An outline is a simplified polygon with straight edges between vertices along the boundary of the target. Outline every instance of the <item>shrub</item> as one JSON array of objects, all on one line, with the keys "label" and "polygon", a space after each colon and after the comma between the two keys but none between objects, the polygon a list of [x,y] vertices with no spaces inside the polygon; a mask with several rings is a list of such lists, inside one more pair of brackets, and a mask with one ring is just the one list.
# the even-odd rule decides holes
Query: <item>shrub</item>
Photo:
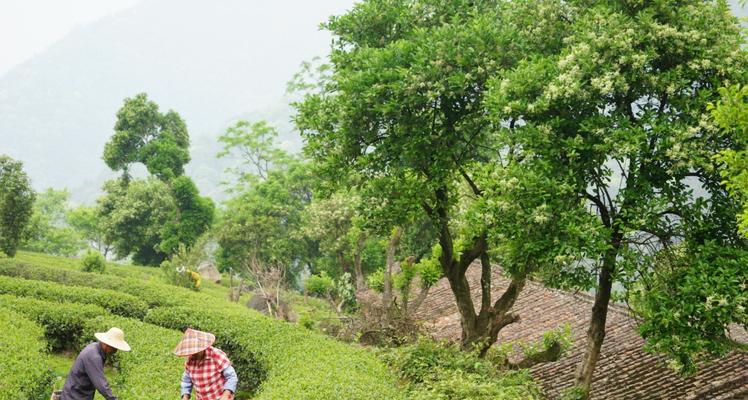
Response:
[{"label": "shrub", "polygon": [[[357,349],[296,326],[275,321],[240,307],[204,304],[202,309],[182,307],[152,309],[145,318],[146,322],[174,329],[181,330],[189,326],[214,333],[217,337],[221,346],[234,358],[238,354],[254,354],[266,371],[267,375],[255,399],[328,399],[332,398],[347,399],[401,399],[394,377],[368,350]],[[263,372],[250,367],[251,375],[243,374],[239,379],[255,382],[261,381]],[[236,323],[241,320],[241,327]],[[237,368],[237,371],[248,370]]]},{"label": "shrub", "polygon": [[106,267],[106,263],[104,258],[99,252],[88,249],[82,258],[81,262],[82,266],[82,270],[85,272],[91,272],[104,273]]},{"label": "shrub", "polygon": [[[310,332],[306,329],[270,319],[240,305],[219,301],[206,294],[168,285],[70,270],[69,261],[59,258],[61,266],[57,268],[54,259],[29,253],[27,257],[39,257],[41,265],[20,265],[0,260],[0,274],[22,276],[33,274],[39,279],[53,280],[81,286],[98,285],[108,288],[115,288],[138,296],[137,301],[163,305],[151,310],[145,318],[145,322],[181,331],[188,327],[213,332],[217,337],[216,345],[228,353],[238,372],[243,389],[256,389],[261,384],[255,399],[328,399],[332,398],[351,399],[402,399],[396,384],[396,379],[385,366],[367,350],[355,348]],[[44,288],[33,291],[27,288],[17,290],[21,296],[34,296],[56,302],[58,296],[65,301],[97,304],[114,313],[110,308],[92,298],[96,293],[125,294],[105,290],[63,286],[49,282],[25,281]],[[0,293],[8,293],[8,287],[15,287],[23,279],[0,277]],[[162,382],[165,388],[172,388],[182,372],[178,371]],[[174,398],[174,392],[167,396],[153,396],[131,394],[129,398]],[[176,345],[175,341],[164,348],[168,352]],[[134,352],[120,358],[122,362],[134,355]],[[66,289],[71,294],[57,293],[57,289]],[[129,341],[133,335],[123,325]],[[162,393],[164,389],[156,388],[154,393]],[[150,367],[160,369],[158,365]]]},{"label": "shrub", "polygon": [[[47,335],[54,331],[54,339],[65,342],[76,350],[95,339],[92,333],[105,331],[114,326],[121,328],[125,333],[127,342],[132,346],[132,352],[117,354],[115,363],[119,372],[112,384],[113,391],[123,400],[158,399],[169,399],[178,397],[176,382],[181,377],[183,360],[173,355],[171,351],[181,338],[181,333],[130,319],[107,314],[102,308],[94,306],[85,306],[6,296],[0,296],[0,322],[2,318],[2,312],[6,307],[37,321],[46,328]],[[3,397],[2,375],[0,377],[0,399],[18,399],[19,397]],[[44,369],[46,360],[34,364]],[[14,354],[0,349],[0,355]],[[44,389],[48,389],[51,383],[44,381]],[[28,397],[33,399],[47,397]],[[0,340],[0,348],[4,342]],[[64,337],[56,335],[69,335]]]},{"label": "shrub", "polygon": [[93,333],[107,330],[113,326],[121,328],[125,333],[126,341],[131,345],[132,351],[125,353],[118,353],[116,362],[119,373],[112,384],[114,393],[122,400],[133,400],[152,399],[165,400],[178,398],[178,383],[183,371],[184,359],[175,356],[172,351],[181,338],[183,333],[147,324],[136,320],[115,316],[105,316],[96,318],[88,323],[84,340],[94,340]]},{"label": "shrub", "polygon": [[83,336],[86,325],[92,318],[109,314],[103,308],[93,305],[50,302],[29,298],[0,295],[0,307],[10,309],[35,321],[45,329],[44,335],[47,341],[49,350],[57,352],[64,349],[79,350],[82,344],[80,340]]},{"label": "shrub", "polygon": [[0,400],[16,400],[21,399],[38,400],[45,399],[45,390],[51,387],[52,375],[47,366],[47,357],[45,353],[46,344],[43,340],[43,329],[36,324],[20,315],[5,308],[0,308],[0,331],[2,335],[0,339],[0,355],[3,359],[0,363]]},{"label": "shrub", "polygon": [[22,279],[4,276],[0,276],[0,294],[9,294],[24,297],[30,297],[46,300],[99,305],[113,314],[140,319],[144,317],[148,309],[147,304],[134,296],[110,290],[88,288],[62,285],[57,283]]},{"label": "shrub", "polygon": [[421,338],[413,345],[381,351],[380,355],[397,373],[400,378],[409,383],[408,398],[421,400],[430,399],[487,399],[540,399],[539,389],[526,371],[503,371],[488,360],[480,358],[477,352],[467,352],[460,350],[456,344],[445,342],[437,342],[430,339]]},{"label": "shrub", "polygon": [[[20,262],[10,259],[0,259],[0,275],[60,283],[66,285],[115,290],[136,296],[147,302],[149,306],[154,307],[166,305],[179,305],[179,300],[174,298],[172,294],[174,287],[149,283],[136,279],[82,272],[74,270],[64,269],[53,264],[41,265],[24,261]],[[19,252],[19,257],[27,257]],[[108,273],[114,268],[107,268]]]},{"label": "shrub", "polygon": [[322,271],[320,275],[311,275],[304,281],[304,285],[305,289],[308,293],[322,297],[328,296],[332,292],[334,288],[334,282],[332,278],[328,276],[326,272]]}]

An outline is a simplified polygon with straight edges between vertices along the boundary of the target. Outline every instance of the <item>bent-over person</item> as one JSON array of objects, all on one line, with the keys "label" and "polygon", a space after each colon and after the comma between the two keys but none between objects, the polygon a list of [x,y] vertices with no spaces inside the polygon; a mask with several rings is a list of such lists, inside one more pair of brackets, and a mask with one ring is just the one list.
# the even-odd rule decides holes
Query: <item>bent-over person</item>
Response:
[{"label": "bent-over person", "polygon": [[117,350],[130,351],[130,346],[124,341],[124,334],[121,329],[114,327],[103,333],[95,333],[96,341],[86,346],[78,355],[68,375],[62,391],[61,400],[93,400],[96,389],[107,400],[117,400],[113,393],[105,376],[103,369],[107,356],[114,354]]},{"label": "bent-over person", "polygon": [[210,333],[187,328],[182,339],[173,352],[179,357],[188,357],[185,363],[181,384],[181,392],[182,400],[189,400],[192,392],[194,391],[198,400],[232,400],[238,384],[238,377],[227,356],[223,351],[211,345],[215,342],[215,336]]}]

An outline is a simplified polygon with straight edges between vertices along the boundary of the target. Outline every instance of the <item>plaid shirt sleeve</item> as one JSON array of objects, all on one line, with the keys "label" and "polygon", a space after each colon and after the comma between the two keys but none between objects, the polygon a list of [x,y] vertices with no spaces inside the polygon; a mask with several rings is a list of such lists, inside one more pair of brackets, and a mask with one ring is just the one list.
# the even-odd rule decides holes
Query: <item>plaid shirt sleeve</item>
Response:
[{"label": "plaid shirt sleeve", "polygon": [[191,395],[192,389],[192,382],[189,374],[186,370],[183,374],[182,379],[180,384],[181,390],[181,396],[187,395]]}]

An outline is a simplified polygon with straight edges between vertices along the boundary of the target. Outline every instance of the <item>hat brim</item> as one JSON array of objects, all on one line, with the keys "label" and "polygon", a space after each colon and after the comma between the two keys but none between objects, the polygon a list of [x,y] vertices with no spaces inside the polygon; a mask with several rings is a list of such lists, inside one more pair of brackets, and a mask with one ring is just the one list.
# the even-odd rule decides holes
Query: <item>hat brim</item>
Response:
[{"label": "hat brim", "polygon": [[97,332],[94,335],[99,341],[117,349],[123,351],[131,351],[129,344],[124,341],[111,338],[104,333]]},{"label": "hat brim", "polygon": [[174,354],[177,356],[182,357],[188,357],[194,354],[200,353],[201,352],[207,349],[211,345],[207,345],[204,347],[200,348],[182,349],[178,348],[174,350]]},{"label": "hat brim", "polygon": [[187,357],[205,350],[212,346],[216,340],[215,335],[208,333],[204,333],[205,335],[201,340],[194,337],[183,337],[174,350],[174,355],[181,357]]}]

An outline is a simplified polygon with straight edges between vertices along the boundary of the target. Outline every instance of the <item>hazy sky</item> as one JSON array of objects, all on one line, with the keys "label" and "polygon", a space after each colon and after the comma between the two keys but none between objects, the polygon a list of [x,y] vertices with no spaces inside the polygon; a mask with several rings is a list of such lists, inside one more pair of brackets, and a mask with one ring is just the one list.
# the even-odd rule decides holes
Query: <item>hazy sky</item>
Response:
[{"label": "hazy sky", "polygon": [[[143,0],[0,0],[0,76],[13,67],[27,60],[62,38],[76,26],[92,22],[102,17],[127,8]],[[299,6],[314,6],[315,1],[301,0]],[[734,5],[738,1],[732,0]]]},{"label": "hazy sky", "polygon": [[16,65],[25,61],[60,39],[77,26],[94,21],[104,16],[122,10],[135,4],[142,0],[0,0],[0,76]]}]

